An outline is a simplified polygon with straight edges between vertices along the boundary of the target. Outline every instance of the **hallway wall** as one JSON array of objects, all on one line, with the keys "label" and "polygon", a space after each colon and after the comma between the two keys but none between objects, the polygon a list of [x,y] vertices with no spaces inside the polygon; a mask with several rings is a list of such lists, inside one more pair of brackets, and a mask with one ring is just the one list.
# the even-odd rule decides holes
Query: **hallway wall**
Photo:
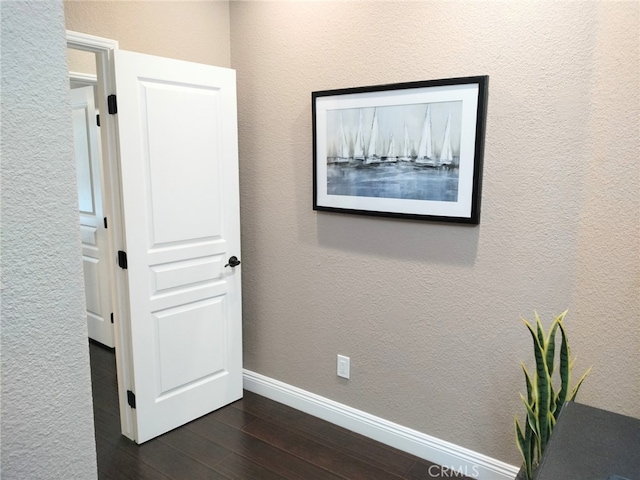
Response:
[{"label": "hallway wall", "polygon": [[[553,317],[568,308],[567,325],[576,361],[575,374],[595,366],[579,397],[582,402],[640,417],[640,330],[636,319],[640,304],[639,85],[639,5],[635,2],[249,2],[231,2],[231,66],[237,70],[243,255],[245,368],[512,464],[520,463],[513,436],[513,414],[524,415],[518,394],[525,388],[519,361],[533,362],[530,340],[519,316],[531,319],[536,308],[547,326]],[[481,225],[474,227],[324,213],[312,211],[311,91],[483,74],[490,76]],[[351,381],[336,377],[336,354],[351,356]]]}]

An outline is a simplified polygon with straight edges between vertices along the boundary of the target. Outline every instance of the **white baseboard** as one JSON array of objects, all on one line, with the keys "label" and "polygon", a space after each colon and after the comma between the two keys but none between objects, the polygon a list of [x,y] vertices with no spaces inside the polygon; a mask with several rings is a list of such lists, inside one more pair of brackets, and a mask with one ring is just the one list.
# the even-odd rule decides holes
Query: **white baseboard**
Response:
[{"label": "white baseboard", "polygon": [[244,389],[281,403],[362,435],[449,469],[440,473],[446,478],[446,473],[455,478],[453,472],[462,473],[469,477],[480,480],[513,480],[518,472],[518,468],[495,459],[372,415],[251,371],[244,369],[243,373]]}]

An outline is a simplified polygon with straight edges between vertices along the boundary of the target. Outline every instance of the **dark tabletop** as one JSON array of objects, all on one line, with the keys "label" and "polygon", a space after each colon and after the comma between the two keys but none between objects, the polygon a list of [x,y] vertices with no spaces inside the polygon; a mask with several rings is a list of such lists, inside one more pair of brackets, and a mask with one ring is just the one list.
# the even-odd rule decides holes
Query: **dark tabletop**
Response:
[{"label": "dark tabletop", "polygon": [[564,405],[534,480],[609,480],[640,480],[640,420],[600,409],[573,402],[569,402]]}]

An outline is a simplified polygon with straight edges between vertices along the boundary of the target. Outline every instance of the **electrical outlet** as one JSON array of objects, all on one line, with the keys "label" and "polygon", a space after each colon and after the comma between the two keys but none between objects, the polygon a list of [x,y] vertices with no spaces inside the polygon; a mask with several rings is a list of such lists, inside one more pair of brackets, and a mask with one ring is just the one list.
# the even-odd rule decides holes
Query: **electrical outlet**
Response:
[{"label": "electrical outlet", "polygon": [[337,375],[344,378],[349,379],[350,377],[350,358],[342,355],[337,355]]}]

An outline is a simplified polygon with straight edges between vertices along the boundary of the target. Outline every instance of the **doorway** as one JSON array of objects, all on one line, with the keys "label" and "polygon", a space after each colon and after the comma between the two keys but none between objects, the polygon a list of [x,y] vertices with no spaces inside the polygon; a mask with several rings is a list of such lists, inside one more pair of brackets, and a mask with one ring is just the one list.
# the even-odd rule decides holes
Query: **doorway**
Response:
[{"label": "doorway", "polygon": [[68,31],[68,47],[95,54],[98,106],[101,113],[102,165],[108,245],[106,262],[112,262],[111,277],[115,351],[122,433],[140,444],[242,397],[242,340],[241,311],[240,240],[236,93],[234,70],[119,50],[116,42]]},{"label": "doorway", "polygon": [[[118,48],[118,41],[67,31],[67,42],[70,88],[76,90],[88,87],[92,89],[93,97],[84,89],[87,99],[92,100],[95,112],[91,112],[91,105],[75,110],[78,124],[85,123],[85,131],[77,131],[74,124],[74,137],[86,137],[86,146],[81,143],[80,150],[93,150],[88,158],[76,163],[81,226],[82,248],[86,295],[89,338],[113,349],[115,354],[120,417],[120,430],[128,439],[135,440],[134,415],[126,401],[126,391],[131,388],[131,366],[130,344],[124,331],[126,322],[126,276],[115,268],[111,253],[124,248],[120,192],[118,178],[115,124],[108,114],[108,93],[114,90],[110,64],[113,51]],[[90,146],[92,134],[96,145]]]}]

